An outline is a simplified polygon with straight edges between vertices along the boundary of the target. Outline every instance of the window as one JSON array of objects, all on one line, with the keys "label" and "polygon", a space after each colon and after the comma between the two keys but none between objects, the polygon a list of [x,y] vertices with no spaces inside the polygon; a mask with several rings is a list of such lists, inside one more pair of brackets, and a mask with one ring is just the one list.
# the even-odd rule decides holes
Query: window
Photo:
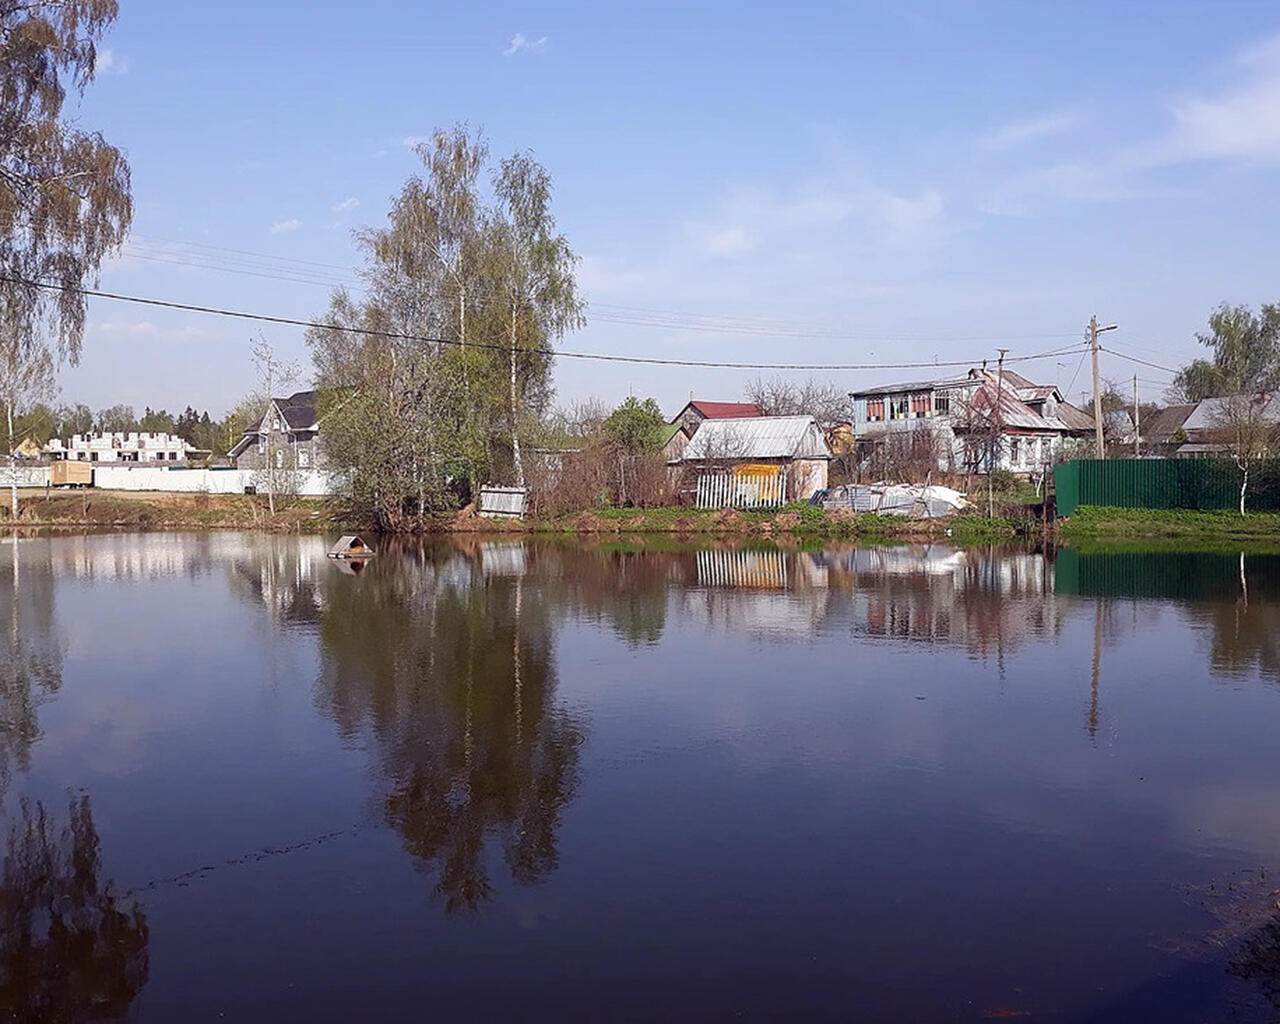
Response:
[{"label": "window", "polygon": [[909,400],[906,395],[891,399],[890,406],[890,420],[906,419],[908,415]]},{"label": "window", "polygon": [[265,438],[259,437],[257,444],[257,451],[259,455],[265,454]]},{"label": "window", "polygon": [[949,415],[950,411],[951,396],[951,392],[941,392],[934,396],[934,408],[935,414],[940,416]]},{"label": "window", "polygon": [[868,399],[866,404],[868,421],[880,421],[884,420],[885,404],[883,397],[874,399]]},{"label": "window", "polygon": [[98,461],[99,457],[97,452],[92,452],[90,455],[90,460],[95,462]]},{"label": "window", "polygon": [[298,450],[297,459],[299,467],[309,467],[309,451],[303,448]]},{"label": "window", "polygon": [[1021,444],[1020,440],[1015,438],[1010,443],[1010,456],[1011,464],[1016,465],[1021,464]]},{"label": "window", "polygon": [[283,468],[284,462],[284,452],[282,449],[278,449],[275,453],[276,468]]},{"label": "window", "polygon": [[928,416],[930,412],[930,394],[927,392],[920,392],[910,395],[910,407],[913,418],[924,418]]}]

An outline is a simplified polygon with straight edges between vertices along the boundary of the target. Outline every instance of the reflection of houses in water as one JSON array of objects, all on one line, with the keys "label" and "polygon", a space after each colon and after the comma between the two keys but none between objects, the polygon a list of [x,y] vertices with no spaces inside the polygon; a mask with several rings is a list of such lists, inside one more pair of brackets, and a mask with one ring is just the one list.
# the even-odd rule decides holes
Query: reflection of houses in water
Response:
[{"label": "reflection of houses in water", "polygon": [[252,538],[247,551],[230,561],[233,578],[237,585],[247,590],[259,602],[286,623],[312,623],[317,621],[325,606],[325,592],[318,582],[321,575],[332,572],[332,562],[326,557],[327,545],[325,538],[320,536],[275,537],[270,535]]},{"label": "reflection of houses in water", "polygon": [[1053,600],[1052,566],[1038,553],[960,551],[938,546],[913,546],[888,549],[860,549],[829,556],[830,586],[846,597],[854,633],[932,643],[945,643],[981,653],[1015,647],[1031,636],[1056,635],[1061,625],[1059,608]]}]

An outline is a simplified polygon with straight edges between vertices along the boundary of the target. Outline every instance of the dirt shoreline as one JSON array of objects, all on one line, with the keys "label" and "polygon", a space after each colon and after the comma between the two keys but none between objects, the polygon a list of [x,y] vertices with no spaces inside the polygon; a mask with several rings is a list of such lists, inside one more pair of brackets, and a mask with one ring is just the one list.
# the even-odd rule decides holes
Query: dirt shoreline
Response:
[{"label": "dirt shoreline", "polygon": [[[685,508],[633,509],[597,509],[561,516],[514,520],[480,518],[469,509],[429,524],[423,533],[506,536],[662,534],[676,536],[740,537],[766,539],[782,537],[973,541],[1005,540],[1029,533],[1027,522],[971,517],[919,520],[842,512],[827,513],[816,507],[794,506],[772,512],[702,511]],[[39,529],[244,530],[267,532],[332,533],[369,530],[368,526],[336,512],[326,499],[284,499],[271,514],[263,496],[98,491],[89,489],[82,491],[27,491],[20,494],[20,516],[16,522],[3,515],[0,525]]]}]

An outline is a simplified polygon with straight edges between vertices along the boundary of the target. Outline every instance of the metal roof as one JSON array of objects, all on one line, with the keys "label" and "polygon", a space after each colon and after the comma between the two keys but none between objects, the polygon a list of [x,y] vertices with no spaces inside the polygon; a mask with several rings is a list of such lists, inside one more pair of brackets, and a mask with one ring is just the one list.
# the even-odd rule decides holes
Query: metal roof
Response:
[{"label": "metal roof", "polygon": [[849,397],[856,398],[889,394],[924,391],[941,388],[951,388],[975,384],[970,376],[937,380],[908,382],[874,387],[851,392]]},{"label": "metal roof", "polygon": [[[1182,425],[1187,432],[1210,430],[1220,427],[1224,412],[1224,403],[1232,399],[1237,399],[1244,396],[1230,396],[1221,398],[1211,398],[1201,401]],[[1280,404],[1274,396],[1260,395],[1254,397],[1253,402],[1260,408],[1259,417],[1269,422],[1280,422]]]},{"label": "metal roof", "polygon": [[831,451],[812,416],[783,416],[779,417],[748,417],[725,419],[709,419],[700,424],[682,455],[683,461],[699,461],[707,459],[832,458]]},{"label": "metal roof", "polygon": [[686,409],[692,408],[708,419],[759,417],[763,415],[763,410],[758,404],[747,402],[731,402],[696,400],[690,400],[675,418],[679,419]]}]

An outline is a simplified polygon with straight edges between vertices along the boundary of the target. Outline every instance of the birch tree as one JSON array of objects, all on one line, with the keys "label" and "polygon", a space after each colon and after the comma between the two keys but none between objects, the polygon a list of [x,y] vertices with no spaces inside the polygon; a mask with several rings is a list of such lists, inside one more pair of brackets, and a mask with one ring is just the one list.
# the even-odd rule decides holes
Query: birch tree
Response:
[{"label": "birch tree", "polygon": [[0,401],[4,404],[6,448],[10,479],[10,516],[16,521],[19,510],[16,449],[21,440],[15,431],[15,418],[20,417],[36,403],[51,396],[53,391],[53,363],[51,354],[45,345],[25,343],[21,334],[13,331],[0,331]]},{"label": "birch tree", "polygon": [[[86,298],[77,290],[97,273],[101,260],[121,244],[132,219],[129,166],[123,154],[97,134],[83,129],[63,115],[67,95],[80,93],[93,78],[97,56],[95,47],[117,15],[117,0],[0,0],[0,291],[3,295],[7,322],[24,346],[38,346],[46,336],[57,358],[78,362],[85,320]],[[38,281],[59,286],[59,290],[39,287]]]},{"label": "birch tree", "polygon": [[585,304],[577,295],[574,270],[577,260],[565,237],[557,232],[551,209],[551,183],[549,173],[528,153],[513,155],[500,164],[493,181],[499,204],[491,225],[498,242],[502,272],[496,292],[500,298],[508,350],[508,392],[513,468],[517,485],[523,487],[525,482],[519,439],[522,401],[549,374],[552,341],[585,324]]}]

